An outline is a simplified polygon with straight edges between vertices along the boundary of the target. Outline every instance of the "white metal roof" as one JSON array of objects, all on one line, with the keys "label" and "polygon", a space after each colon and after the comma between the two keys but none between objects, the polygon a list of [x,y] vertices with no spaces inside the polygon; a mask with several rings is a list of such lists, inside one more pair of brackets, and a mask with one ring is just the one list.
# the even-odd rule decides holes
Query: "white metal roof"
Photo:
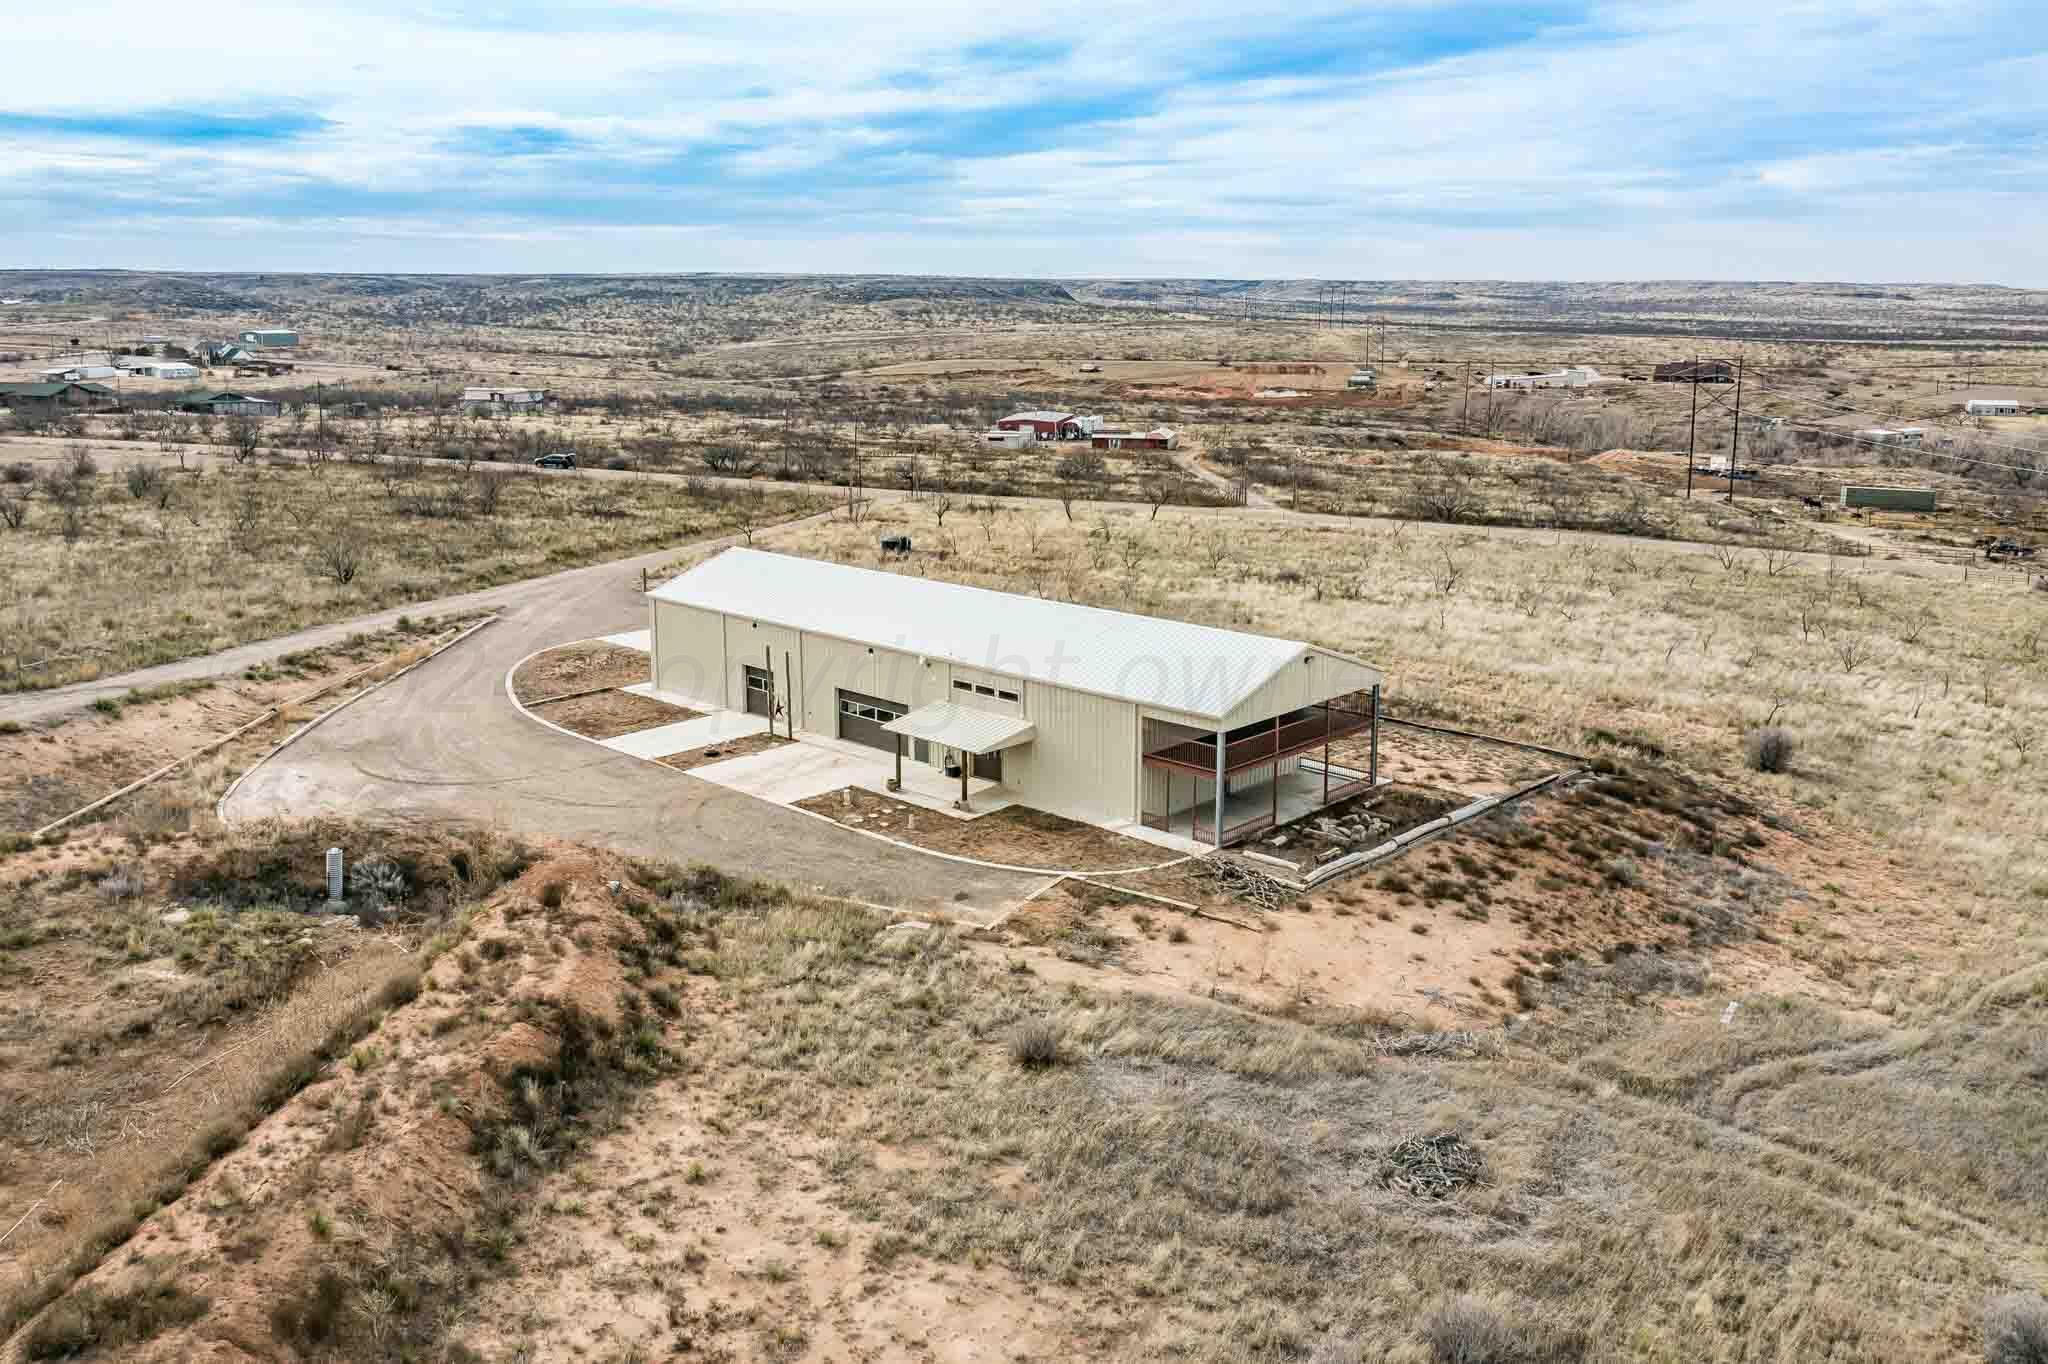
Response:
[{"label": "white metal roof", "polygon": [[1283,668],[1321,650],[1306,643],[1094,607],[1059,602],[751,549],[730,548],[650,592],[654,598],[1202,717],[1223,717]]},{"label": "white metal roof", "polygon": [[881,726],[886,731],[924,739],[971,754],[980,755],[1017,746],[1035,739],[1035,725],[1020,716],[984,710],[947,701],[940,701],[923,706]]}]

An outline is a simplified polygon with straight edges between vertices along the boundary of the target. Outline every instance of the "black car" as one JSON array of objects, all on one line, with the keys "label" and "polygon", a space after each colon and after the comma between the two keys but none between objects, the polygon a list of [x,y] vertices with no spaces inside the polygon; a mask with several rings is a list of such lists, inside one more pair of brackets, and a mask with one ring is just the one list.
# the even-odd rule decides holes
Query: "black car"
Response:
[{"label": "black car", "polygon": [[547,469],[572,469],[576,467],[576,456],[571,452],[555,452],[541,456],[533,461],[536,467]]}]

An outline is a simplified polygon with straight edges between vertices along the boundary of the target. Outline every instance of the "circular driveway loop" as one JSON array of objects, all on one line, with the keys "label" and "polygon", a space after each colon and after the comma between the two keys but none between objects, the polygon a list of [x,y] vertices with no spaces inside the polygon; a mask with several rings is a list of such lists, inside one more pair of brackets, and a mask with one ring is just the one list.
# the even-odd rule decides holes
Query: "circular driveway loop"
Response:
[{"label": "circular driveway loop", "polygon": [[1044,883],[1043,877],[952,863],[866,838],[856,832],[545,728],[520,715],[502,689],[508,668],[534,650],[590,636],[643,628],[648,620],[636,570],[622,569],[557,580],[504,607],[497,623],[340,712],[245,777],[223,809],[228,818],[338,816],[384,819],[415,817],[474,821],[513,833],[561,837],[670,861],[706,863],[728,874],[765,877],[865,902],[987,921]]}]

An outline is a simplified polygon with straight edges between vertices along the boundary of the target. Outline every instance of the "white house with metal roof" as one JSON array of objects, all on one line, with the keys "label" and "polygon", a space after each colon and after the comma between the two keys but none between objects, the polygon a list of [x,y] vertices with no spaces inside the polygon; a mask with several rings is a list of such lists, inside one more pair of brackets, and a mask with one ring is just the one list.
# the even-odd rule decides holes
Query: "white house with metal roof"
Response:
[{"label": "white house with metal roof", "polygon": [[[1140,824],[1203,841],[1228,843],[1360,791],[1377,781],[1377,719],[1382,673],[1370,665],[1308,643],[734,547],[650,591],[654,687],[705,706],[765,715],[776,731],[859,743],[909,761],[959,774],[964,803],[969,775],[997,783],[1012,801],[1100,824]],[[1341,762],[1331,755],[1336,744],[1359,756]]]}]

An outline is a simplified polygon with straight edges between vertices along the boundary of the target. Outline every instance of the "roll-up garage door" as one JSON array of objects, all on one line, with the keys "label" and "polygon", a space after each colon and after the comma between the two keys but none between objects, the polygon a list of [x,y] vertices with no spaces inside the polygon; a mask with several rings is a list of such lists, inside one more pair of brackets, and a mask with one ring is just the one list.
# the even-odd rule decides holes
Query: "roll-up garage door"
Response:
[{"label": "roll-up garage door", "polygon": [[838,737],[872,747],[891,754],[896,752],[897,736],[883,729],[884,724],[900,718],[909,712],[910,707],[902,703],[840,689],[837,693],[838,713]]}]

